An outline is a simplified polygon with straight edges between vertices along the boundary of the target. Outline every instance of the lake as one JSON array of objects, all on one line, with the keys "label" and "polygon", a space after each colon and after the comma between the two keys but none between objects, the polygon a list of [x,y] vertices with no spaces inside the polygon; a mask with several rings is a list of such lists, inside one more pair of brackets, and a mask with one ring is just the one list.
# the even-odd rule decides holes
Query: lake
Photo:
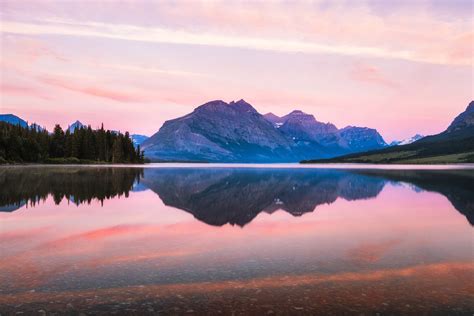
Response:
[{"label": "lake", "polygon": [[153,164],[144,166],[28,166],[0,167],[0,314],[7,314],[124,314],[131,315],[178,314],[268,315],[275,314],[410,314],[471,315],[474,311],[474,273],[473,234],[474,214],[474,169],[470,166],[367,166],[333,165],[329,166],[267,165],[210,165]]}]

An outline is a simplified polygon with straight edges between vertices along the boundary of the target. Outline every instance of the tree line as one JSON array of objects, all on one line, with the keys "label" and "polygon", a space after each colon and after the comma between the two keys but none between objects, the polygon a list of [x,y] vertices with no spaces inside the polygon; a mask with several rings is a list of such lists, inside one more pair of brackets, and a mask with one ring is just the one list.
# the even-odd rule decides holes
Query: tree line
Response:
[{"label": "tree line", "polygon": [[4,122],[0,122],[0,163],[16,162],[33,163],[79,163],[83,162],[112,163],[143,163],[145,159],[144,155],[139,146],[135,147],[128,132],[124,134],[117,132],[104,129],[103,124],[100,129],[94,130],[89,126],[85,127],[77,128],[72,132],[68,130],[64,131],[59,124],[55,125],[54,132],[49,134],[47,130],[36,127],[23,127],[19,125],[14,125]]}]

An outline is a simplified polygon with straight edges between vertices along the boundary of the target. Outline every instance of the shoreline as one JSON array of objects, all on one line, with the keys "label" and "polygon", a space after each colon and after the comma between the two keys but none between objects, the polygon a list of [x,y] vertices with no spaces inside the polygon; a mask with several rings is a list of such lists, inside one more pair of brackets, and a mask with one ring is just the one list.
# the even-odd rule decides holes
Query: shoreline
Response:
[{"label": "shoreline", "polygon": [[135,164],[109,164],[105,163],[95,164],[44,164],[40,163],[18,164],[4,164],[0,165],[0,169],[15,168],[29,168],[40,167],[45,168],[49,167],[53,168],[62,167],[68,168],[73,167],[79,167],[90,168],[95,167],[118,168],[185,168],[196,168],[223,169],[227,168],[232,169],[378,169],[382,170],[386,169],[391,170],[452,170],[461,169],[474,170],[474,163],[437,164],[389,164],[357,163],[266,163],[206,163],[162,162],[156,163]]}]

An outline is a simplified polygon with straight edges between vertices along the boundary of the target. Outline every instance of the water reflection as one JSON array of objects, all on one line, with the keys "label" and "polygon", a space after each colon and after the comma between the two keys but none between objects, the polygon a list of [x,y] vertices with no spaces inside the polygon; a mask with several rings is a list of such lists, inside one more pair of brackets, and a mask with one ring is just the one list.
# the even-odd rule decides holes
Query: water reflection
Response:
[{"label": "water reflection", "polygon": [[228,224],[244,226],[253,220],[261,212],[272,213],[278,210],[283,210],[295,216],[314,211],[318,205],[330,204],[340,198],[350,201],[374,198],[379,194],[387,183],[401,183],[410,184],[415,191],[423,190],[437,192],[445,196],[459,212],[465,215],[470,224],[474,225],[474,172],[470,170],[393,170],[371,169],[257,169],[235,168],[223,169],[201,168],[146,168],[78,167],[46,167],[40,168],[31,167],[27,168],[0,168],[0,211],[14,211],[26,205],[33,206],[51,195],[58,205],[64,198],[76,204],[89,203],[94,199],[102,202],[106,199],[123,196],[128,197],[130,190],[137,192],[150,189],[158,195],[165,205],[171,206],[193,214],[195,218],[210,225],[220,226]]},{"label": "water reflection", "polygon": [[343,198],[349,201],[376,197],[382,190],[386,180],[375,177],[360,175],[338,170],[280,170],[266,169],[262,170],[242,169],[213,170],[205,169],[168,169],[160,170],[146,170],[143,184],[158,194],[166,205],[175,207],[191,213],[199,220],[211,225],[221,226],[227,224],[243,226],[249,223],[261,212],[271,213],[281,209],[296,217],[308,212],[312,212],[317,205],[333,203],[337,198]]},{"label": "water reflection", "polygon": [[166,314],[233,314],[417,314],[472,314],[472,303],[474,263],[472,255],[472,228],[461,213],[472,222],[473,174],[471,170],[422,171],[297,169],[187,168],[16,167],[0,169],[0,203],[8,212],[0,212],[0,314],[69,314],[106,315],[114,313],[143,315]]},{"label": "water reflection", "polygon": [[408,183],[415,186],[414,191],[418,188],[427,191],[440,193],[446,197],[451,203],[455,209],[465,216],[471,225],[474,225],[474,170],[373,170],[363,170],[355,171],[359,174],[367,176],[373,176],[392,181]]},{"label": "water reflection", "polygon": [[12,212],[25,205],[33,206],[45,200],[48,196],[52,196],[56,204],[60,203],[64,198],[77,205],[95,200],[102,202],[107,199],[123,196],[128,197],[130,191],[135,183],[139,183],[140,179],[143,175],[143,168],[80,167],[14,167],[12,168],[0,168],[0,211]]}]

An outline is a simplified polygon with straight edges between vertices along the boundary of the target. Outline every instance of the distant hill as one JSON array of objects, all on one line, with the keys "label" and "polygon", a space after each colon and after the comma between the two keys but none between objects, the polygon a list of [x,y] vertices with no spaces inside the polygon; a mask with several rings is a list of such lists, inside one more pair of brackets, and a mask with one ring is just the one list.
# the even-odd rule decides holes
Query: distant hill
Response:
[{"label": "distant hill", "polygon": [[296,110],[282,117],[270,113],[263,115],[259,113],[248,103],[243,100],[227,103],[220,100],[215,100],[202,105],[189,114],[179,118],[165,122],[158,132],[143,142],[142,147],[145,151],[145,156],[153,161],[194,161],[219,162],[293,162],[314,157],[327,158],[349,153],[358,152],[388,146],[376,130],[363,127],[347,127],[340,130],[333,124],[318,122],[313,115]]},{"label": "distant hill", "polygon": [[143,142],[149,138],[149,136],[137,134],[132,134],[131,136],[130,134],[133,144],[136,146],[140,145],[141,146]]},{"label": "distant hill", "polygon": [[14,125],[19,125],[22,127],[28,127],[28,123],[24,120],[17,116],[12,114],[0,114],[0,120],[1,122],[5,122]]},{"label": "distant hill", "polygon": [[22,127],[28,127],[35,130],[38,132],[44,131],[46,129],[45,128],[36,123],[32,123],[28,126],[28,122],[23,119],[13,114],[0,114],[0,122],[4,122],[7,123],[14,125],[19,125]]},{"label": "distant hill", "polygon": [[425,137],[410,144],[399,146],[390,147],[385,149],[355,154],[329,159],[316,159],[302,162],[304,163],[321,163],[332,162],[355,163],[469,163],[474,162],[474,100],[468,106],[464,112],[457,116],[446,130],[439,134]]},{"label": "distant hill", "polygon": [[74,133],[74,132],[76,129],[87,128],[87,126],[79,121],[80,120],[76,120],[76,121],[68,126],[67,131],[68,129],[70,133]]}]

